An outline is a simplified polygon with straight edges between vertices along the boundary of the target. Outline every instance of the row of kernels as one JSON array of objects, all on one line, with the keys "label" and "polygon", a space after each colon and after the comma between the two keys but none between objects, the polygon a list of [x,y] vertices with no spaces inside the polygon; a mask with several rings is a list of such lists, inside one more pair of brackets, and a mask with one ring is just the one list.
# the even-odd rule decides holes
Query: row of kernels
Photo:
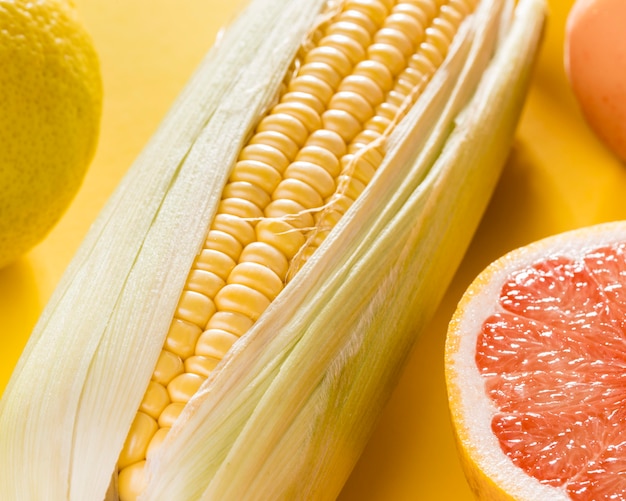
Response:
[{"label": "row of kernels", "polygon": [[[354,47],[337,47],[336,39],[347,34],[357,35],[364,41],[369,35],[359,23],[350,22],[349,15],[339,22],[330,25],[318,50],[312,54],[300,69],[298,75],[288,83],[286,92],[280,101],[260,123],[252,140],[242,151],[234,168],[219,209],[219,213],[227,213],[250,221],[253,227],[262,215],[262,211],[270,202],[269,195],[276,191],[285,170],[309,135],[321,126],[321,115],[334,92],[334,88],[341,80],[343,71],[350,71],[351,66],[350,59],[358,58],[359,49]],[[218,298],[218,309],[230,307],[231,300],[244,297],[253,301],[255,311],[263,306],[262,298],[247,288],[238,287],[231,282]],[[316,203],[316,199],[311,200],[312,193],[296,181],[282,188],[298,194],[298,201],[310,206]],[[290,212],[301,211],[300,205]],[[234,269],[232,265],[228,270],[229,274]],[[359,19],[357,14],[351,19]],[[237,261],[238,256],[230,256]]]},{"label": "row of kernels", "polygon": [[[349,72],[353,64],[362,58],[361,49],[352,46],[369,43],[370,34],[359,10],[371,10],[377,2],[357,0],[345,6],[346,10],[335,23],[330,24],[316,52],[310,54],[296,77],[289,82],[286,95],[282,96],[281,101],[259,125],[257,132],[269,140],[269,144],[254,140],[242,150],[239,161],[243,162],[241,172],[236,164],[230,182],[245,182],[250,184],[239,186],[237,191],[255,192],[255,187],[268,193],[275,191],[283,170],[292,159],[297,147],[301,146],[306,136],[321,126],[319,115],[334,92],[345,72]],[[254,207],[264,208],[269,202],[261,193],[252,193],[252,197],[240,197],[227,187],[220,211],[255,221],[261,215]],[[306,209],[315,206],[319,201],[307,188],[296,181],[290,183],[287,190],[298,195],[298,200]],[[349,43],[338,43],[338,38],[349,38]],[[264,172],[259,176],[257,166]],[[271,167],[278,172],[272,174]],[[287,198],[294,198],[291,193]],[[274,180],[268,184],[267,179]],[[278,192],[278,198],[283,198]]]},{"label": "row of kernels", "polygon": [[[339,15],[336,22],[329,24],[316,49],[308,53],[298,73],[288,84],[286,93],[268,117],[278,114],[290,114],[302,123],[312,137],[321,124],[313,119],[313,112],[318,111],[335,97],[335,87],[365,55],[373,33],[377,27],[363,12],[382,12],[381,23],[390,8],[378,0],[355,0],[345,4],[343,13]],[[319,143],[331,142],[338,155],[345,151],[345,140],[333,138],[329,140],[327,132],[314,139],[300,154],[300,158],[285,169],[285,177],[272,192],[272,200],[265,208],[265,219],[257,220],[255,227],[257,241],[256,248],[274,249],[284,256],[285,265],[304,244],[304,237],[299,228],[309,228],[313,222],[306,210],[319,208],[335,189],[334,177],[340,172],[338,156],[322,152]],[[278,271],[274,264],[246,262],[246,256],[242,255],[237,266],[232,269],[227,284],[213,297],[217,311],[234,311],[255,320],[282,289],[286,271],[282,265]],[[215,333],[204,331],[195,354],[217,356],[205,339],[210,339]],[[262,163],[263,159],[258,156],[244,159]],[[235,179],[241,179],[235,168]],[[284,169],[282,162],[279,171]]]},{"label": "row of kernels", "polygon": [[[392,88],[394,81],[394,74],[406,67],[407,59],[419,43],[424,31],[420,24],[400,7],[389,4],[385,7],[392,10],[392,15],[386,15],[381,27],[373,36],[374,43],[367,48],[368,59],[359,62],[351,75],[345,77],[329,104],[329,108],[322,116],[324,128],[340,137],[345,143],[356,140],[363,141],[366,137],[368,142],[374,141],[378,136],[370,137],[369,131],[363,131],[363,124],[372,120],[379,121],[375,116],[375,107],[380,106],[385,96]],[[320,244],[329,230],[338,220],[364,188],[378,165],[358,169],[354,178],[349,172],[338,177],[334,176],[339,184],[335,191],[340,194],[335,196],[323,193],[325,209],[315,215],[316,229],[309,233],[309,241],[304,252],[299,252],[298,263],[305,262],[314,247]],[[388,121],[384,119],[381,131],[388,127]],[[292,266],[291,276],[300,265]],[[351,157],[347,157],[342,163],[345,171],[345,165]],[[308,182],[315,187],[314,178]],[[345,155],[345,151],[337,159]]]},{"label": "row of kernels", "polygon": [[[387,101],[377,109],[377,116],[368,122],[365,127],[369,131],[374,131],[381,135],[385,133],[397,121],[398,117],[416,98],[416,91],[420,90],[432,76],[444,59],[457,26],[446,19],[455,19],[451,12],[458,12],[449,5],[443,5],[438,16],[434,18],[429,26],[424,26],[423,39],[420,43],[417,51],[409,57],[408,65],[398,77],[394,87],[389,93]],[[395,8],[411,16],[415,22],[424,22],[424,1],[419,9],[411,4],[398,4]],[[435,4],[430,2],[431,12],[436,13]]]},{"label": "row of kernels", "polygon": [[[183,293],[182,307],[195,303],[201,310],[195,317],[183,307],[178,315],[187,320],[208,321],[215,312],[232,312],[255,321],[282,289],[287,263],[304,243],[304,236],[285,220],[279,220],[280,216],[302,213],[307,209],[319,207],[334,190],[334,181],[328,171],[318,167],[312,179],[304,177],[302,164],[292,163],[294,152],[300,147],[305,136],[315,132],[321,125],[319,113],[334,93],[345,72],[363,57],[365,46],[370,43],[371,29],[361,12],[374,10],[385,11],[388,7],[376,0],[354,0],[344,7],[344,11],[335,23],[330,24],[320,42],[320,46],[326,47],[325,58],[316,60],[313,53],[286,87],[287,91],[257,129],[258,134],[269,141],[255,140],[243,149],[238,162],[243,164],[243,171],[239,173],[237,164],[225,190],[220,211],[245,219],[255,220],[254,229],[258,243],[253,250],[259,251],[259,243],[267,254],[275,250],[285,258],[274,264],[260,263],[257,255],[242,255],[240,249],[229,245],[223,236],[215,243],[207,240],[211,247],[202,251],[196,261],[198,270],[211,273],[226,282],[221,288],[211,287],[211,295],[204,301],[194,294]],[[229,332],[207,328],[198,338],[194,355],[219,360],[237,337]],[[289,179],[275,186],[271,197],[276,203],[272,204],[265,195],[272,184],[265,186],[251,178],[250,171],[260,165],[270,165],[280,174],[289,167]],[[294,118],[299,122],[298,133],[290,132],[279,119],[287,118],[286,123],[292,126]],[[271,219],[262,220],[257,209],[270,206]],[[349,37],[350,43],[338,44],[341,37]],[[330,162],[338,165],[338,159],[334,156]],[[310,225],[312,219],[299,222]],[[279,181],[281,175],[269,176]],[[212,261],[219,270],[212,268]],[[235,264],[239,252],[239,264]]]},{"label": "row of kernels", "polygon": [[[343,169],[339,179],[336,193],[325,200],[326,208],[316,216],[316,229],[309,234],[307,245],[307,255],[312,254],[313,250],[321,244],[332,227],[362,192],[382,161],[381,143],[377,144],[398,120],[404,109],[415,100],[417,94],[444,60],[453,37],[461,21],[472,9],[471,0],[454,0],[448,4],[431,0],[406,0],[395,5],[383,28],[374,37],[375,43],[367,49],[374,62],[367,60],[369,82],[385,82],[386,101],[378,104],[374,115],[366,122],[364,129],[353,138],[349,145],[350,153],[341,158]],[[400,67],[401,56],[407,63],[400,73],[390,74]],[[299,267],[305,262],[306,256],[301,254]],[[338,89],[342,91],[343,82]]]},{"label": "row of kernels", "polygon": [[[345,143],[363,128],[363,124],[374,115],[374,107],[381,102],[387,89],[392,85],[393,76],[385,65],[375,59],[357,61],[354,72],[350,75],[346,75],[337,92],[330,100],[327,111],[322,115],[324,130],[343,141],[342,149],[345,150]],[[335,179],[338,175],[333,166],[339,166],[339,156],[330,158],[315,158],[307,164],[298,164],[290,166],[285,173],[285,178],[277,190],[273,195],[273,199],[288,198],[294,200],[303,209],[321,207],[326,199],[333,193],[336,185]],[[367,32],[380,44],[393,43],[393,30],[387,26],[386,20],[391,4],[375,3],[371,2],[366,6],[362,5],[361,8],[376,9],[381,13],[380,20],[382,27],[375,32]],[[362,42],[364,46],[372,40],[362,29]],[[331,174],[327,164],[334,168]],[[366,48],[368,55],[371,47]],[[392,19],[392,25],[398,21]],[[311,189],[306,189],[307,184]]]},{"label": "row of kernels", "polygon": [[[333,113],[330,109],[322,116],[325,127],[345,131],[341,134],[347,142],[353,139],[360,129],[357,123],[372,119],[376,114],[372,107],[380,104],[383,100],[383,93],[389,92],[394,79],[406,66],[407,60],[421,42],[425,31],[423,24],[423,12],[410,3],[399,3],[392,8],[392,13],[386,18],[382,27],[374,36],[374,43],[367,48],[368,59],[366,64],[357,64],[354,78],[347,78],[345,83],[341,84],[338,92],[331,101],[329,108],[341,110]],[[435,8],[431,5],[431,10],[435,13]],[[376,95],[376,102],[371,98]],[[358,80],[359,86],[355,85]]]},{"label": "row of kernels", "polygon": [[[387,100],[392,102],[378,102],[376,112],[367,122],[364,130],[354,137],[352,142],[361,143],[370,143],[375,141],[385,132],[396,117],[397,107],[405,98],[405,94],[396,89],[405,90],[401,72],[406,71],[407,61],[422,41],[426,29],[424,25],[437,11],[437,5],[432,2],[424,2],[421,9],[409,2],[401,2],[393,7],[392,12],[386,19],[383,27],[374,38],[375,43],[368,48],[368,52],[367,79],[387,94]],[[346,174],[342,177],[342,181],[337,191],[350,198],[359,194],[360,190],[371,177],[378,164],[369,164],[367,169],[362,168],[367,164],[362,160],[356,163],[362,167],[355,170],[353,157],[349,156],[342,160]],[[395,76],[400,73],[400,77],[396,80],[396,85],[392,88]],[[340,213],[338,206],[332,208],[333,213]],[[354,180],[349,179],[355,172],[359,176]]]}]

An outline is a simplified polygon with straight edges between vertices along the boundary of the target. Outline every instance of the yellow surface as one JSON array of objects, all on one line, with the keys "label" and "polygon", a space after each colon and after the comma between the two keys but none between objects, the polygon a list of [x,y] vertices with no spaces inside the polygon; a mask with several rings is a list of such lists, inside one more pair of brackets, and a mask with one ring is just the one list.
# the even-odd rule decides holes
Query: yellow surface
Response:
[{"label": "yellow surface", "polygon": [[[588,224],[626,218],[626,168],[599,144],[582,120],[564,76],[562,56],[565,17],[574,0],[550,0],[551,16],[532,88],[512,154],[483,221],[461,267],[436,316],[420,341],[369,445],[339,498],[343,501],[362,500],[444,500],[463,501],[472,499],[457,459],[449,423],[443,375],[443,346],[447,323],[464,289],[485,265],[511,249],[548,235]],[[74,0],[84,22],[93,37],[101,58],[105,95],[101,138],[94,162],[74,203],[45,241],[24,258],[0,272],[0,314],[2,321],[0,352],[0,392],[4,389],[29,333],[87,229],[124,172],[142,148],[222,26],[230,21],[239,3],[222,0]]]},{"label": "yellow surface", "polygon": [[73,10],[63,1],[32,2],[28,0],[15,0],[0,3],[0,130],[5,131],[0,137],[0,181],[3,208],[0,212],[0,267],[5,266],[41,241],[63,214],[78,190],[95,151],[101,115],[102,89],[97,55],[85,30],[77,21]]}]

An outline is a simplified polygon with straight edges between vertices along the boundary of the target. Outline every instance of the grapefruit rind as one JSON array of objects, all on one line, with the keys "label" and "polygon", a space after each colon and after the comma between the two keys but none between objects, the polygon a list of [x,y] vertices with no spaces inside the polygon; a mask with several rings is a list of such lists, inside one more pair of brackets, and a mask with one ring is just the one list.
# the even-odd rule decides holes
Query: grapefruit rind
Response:
[{"label": "grapefruit rind", "polygon": [[475,363],[476,342],[484,320],[495,311],[499,295],[504,282],[515,271],[546,260],[556,255],[579,258],[585,253],[602,246],[626,241],[626,221],[602,224],[570,231],[538,241],[510,252],[488,266],[471,284],[460,301],[448,329],[445,351],[445,372],[451,418],[462,466],[470,486],[480,500],[506,500],[535,501],[539,499],[562,500],[570,499],[564,488],[544,485],[518,467],[504,454],[496,437],[491,429],[491,421],[496,409],[487,395],[484,382]]}]

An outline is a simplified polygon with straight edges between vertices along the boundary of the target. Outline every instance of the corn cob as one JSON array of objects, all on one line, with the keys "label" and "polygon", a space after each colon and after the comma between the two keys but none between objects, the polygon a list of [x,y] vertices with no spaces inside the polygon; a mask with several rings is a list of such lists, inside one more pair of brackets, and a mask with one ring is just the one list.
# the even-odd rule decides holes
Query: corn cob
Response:
[{"label": "corn cob", "polygon": [[[77,499],[102,498],[113,473],[110,495],[125,500],[140,499],[322,499],[336,494],[355,460],[414,337],[409,326],[423,323],[434,308],[477,223],[507,151],[520,108],[543,17],[542,1],[525,0],[513,11],[513,3],[499,0],[348,0],[333,3],[256,0],[224,35],[114,196],[80,250],[41,319],[0,405],[0,457],[8,467],[0,475],[1,499]],[[35,415],[24,422],[19,413],[41,399]],[[44,370],[59,375],[41,387],[34,383]],[[252,50],[234,51],[250,42],[248,33],[257,33]],[[47,436],[51,447],[42,449],[35,437]],[[58,353],[73,353],[74,359],[61,361]],[[20,470],[32,464],[28,479]],[[101,282],[104,295],[90,285]],[[33,486],[31,477],[47,480]],[[392,302],[404,307],[392,313]]]},{"label": "corn cob", "polygon": [[303,62],[270,112],[260,122],[254,135],[241,152],[223,192],[218,211],[204,245],[190,272],[156,367],[118,463],[122,501],[133,499],[131,492],[141,492],[142,475],[148,450],[153,454],[184,407],[233,343],[246,332],[282,289],[290,270],[299,269],[311,249],[319,246],[327,232],[364,189],[382,160],[382,142],[444,59],[458,25],[474,8],[473,1],[458,0],[439,6],[433,2],[376,2],[356,0],[346,3],[337,14],[315,32],[320,41],[298,58]]}]

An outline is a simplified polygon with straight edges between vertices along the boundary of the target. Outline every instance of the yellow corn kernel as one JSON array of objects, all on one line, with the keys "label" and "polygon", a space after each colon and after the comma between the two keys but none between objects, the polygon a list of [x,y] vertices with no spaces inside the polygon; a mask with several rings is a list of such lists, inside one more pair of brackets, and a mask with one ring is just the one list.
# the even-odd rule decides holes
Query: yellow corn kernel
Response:
[{"label": "yellow corn kernel", "polygon": [[285,254],[276,248],[264,242],[260,241],[251,244],[244,249],[241,257],[241,261],[248,262],[253,262],[264,265],[271,269],[277,276],[284,280],[289,266],[289,262]]},{"label": "yellow corn kernel", "polygon": [[364,155],[349,154],[342,157],[342,164],[347,175],[359,181],[365,185],[370,182],[376,172],[376,163],[369,162]]},{"label": "yellow corn kernel", "polygon": [[339,109],[327,109],[322,116],[324,128],[338,134],[345,142],[349,142],[361,129],[361,125],[357,118],[347,111]]},{"label": "yellow corn kernel", "polygon": [[176,318],[172,321],[164,346],[169,351],[179,356],[183,360],[187,358],[193,354],[193,348],[202,331],[198,325]]},{"label": "yellow corn kernel", "polygon": [[[408,43],[411,43],[413,48],[422,41],[421,33],[423,33],[423,25],[416,18],[401,10],[398,11],[394,6],[392,13],[386,20],[386,25],[391,29],[403,34]],[[449,12],[451,9],[447,8]]]},{"label": "yellow corn kernel", "polygon": [[[252,204],[257,208],[262,209],[270,202],[270,198],[267,192],[260,187],[252,183],[244,181],[230,182],[225,188],[222,195],[224,199],[229,199],[244,200]],[[226,254],[234,260],[238,258],[239,253],[235,252],[236,249],[228,247],[223,248],[226,242],[211,242],[207,245],[214,249]]]},{"label": "yellow corn kernel", "polygon": [[245,219],[252,220],[262,217],[262,209],[256,205],[251,201],[240,198],[224,198],[220,203],[218,211]]},{"label": "yellow corn kernel", "polygon": [[194,268],[191,271],[187,279],[185,286],[187,290],[196,292],[204,295],[209,298],[213,298],[218,291],[225,285],[225,280],[210,271]]},{"label": "yellow corn kernel", "polygon": [[[358,74],[351,74],[343,80],[339,90],[343,92],[350,92],[350,95],[358,94],[359,98],[366,101],[369,105],[373,107],[383,101],[384,97],[383,89],[371,78],[367,76]],[[367,115],[367,119],[374,115],[373,111]]]},{"label": "yellow corn kernel", "polygon": [[140,411],[136,415],[135,419],[132,423],[128,438],[120,455],[118,464],[121,469],[134,463],[143,460],[146,456],[147,447],[150,440],[159,428],[155,419]]},{"label": "yellow corn kernel", "polygon": [[[331,157],[339,157],[345,153],[346,146],[341,136],[333,131],[325,129],[320,129],[309,136],[307,143],[299,152],[296,160],[305,161],[309,161],[313,163],[318,163],[317,160],[320,160],[320,165],[328,166],[334,163]],[[334,172],[334,170],[329,170],[329,172]],[[325,150],[323,153],[319,150]]]},{"label": "yellow corn kernel", "polygon": [[200,337],[196,345],[195,351],[196,355],[204,356],[210,358],[221,360],[234,343],[238,338],[238,336],[224,330],[218,329],[207,329]]},{"label": "yellow corn kernel", "polygon": [[[327,100],[332,94],[332,90],[338,86],[342,79],[341,74],[334,68],[325,62],[319,61],[313,61],[303,65],[298,72],[299,76],[290,81],[287,91],[281,98],[281,102],[297,102],[306,103],[320,115],[327,104]],[[314,86],[306,86],[304,76],[308,76],[308,80],[324,86],[323,88],[316,91]]]},{"label": "yellow corn kernel", "polygon": [[215,311],[215,306],[212,300],[206,296],[197,292],[186,290],[181,296],[175,315],[178,318],[202,327],[207,323],[210,317]]},{"label": "yellow corn kernel", "polygon": [[184,365],[186,372],[197,374],[206,378],[215,368],[221,359],[216,359],[197,355],[193,355],[186,359]]},{"label": "yellow corn kernel", "polygon": [[227,232],[237,239],[243,246],[247,245],[255,240],[255,236],[253,227],[250,223],[235,216],[220,213],[215,216],[212,227],[213,229],[220,230]]},{"label": "yellow corn kernel", "polygon": [[285,178],[279,185],[273,194],[273,198],[276,200],[286,199],[295,201],[307,209],[312,209],[321,205],[323,200],[318,191],[311,187],[308,183],[295,178]]},{"label": "yellow corn kernel", "polygon": [[143,400],[138,410],[155,419],[157,419],[168,404],[169,406],[170,400],[167,389],[162,384],[150,381]]},{"label": "yellow corn kernel", "polygon": [[162,350],[153,373],[152,380],[165,386],[175,377],[184,372],[183,362],[181,358],[168,350]]},{"label": "yellow corn kernel", "polygon": [[[289,163],[288,157],[280,150],[272,146],[261,143],[253,143],[245,147],[240,154],[239,159],[242,160],[248,160],[261,162],[272,166],[282,173]],[[286,115],[293,116],[297,119],[299,119],[297,114],[289,113],[285,113]],[[284,111],[293,111],[292,107]],[[305,123],[300,120],[301,123]]]},{"label": "yellow corn kernel", "polygon": [[[232,182],[240,181],[249,182],[262,188],[266,192],[271,194],[282,178],[281,174],[277,169],[270,165],[260,161],[244,160],[240,160],[236,165],[230,178]],[[274,133],[283,137],[290,141],[291,139],[279,133],[275,132]]]},{"label": "yellow corn kernel", "polygon": [[274,113],[276,114],[269,115],[262,120],[257,128],[257,132],[274,131],[283,134],[290,139],[300,147],[302,146],[309,132],[305,125],[299,120],[297,118],[285,113]]},{"label": "yellow corn kernel", "polygon": [[[282,152],[289,161],[293,160],[299,149],[297,144],[287,136],[275,131],[266,131],[264,132],[256,132],[250,140],[249,144],[262,144],[270,146]],[[295,96],[302,100],[308,99],[308,94]]]},{"label": "yellow corn kernel", "polygon": [[231,333],[239,337],[247,332],[253,324],[253,321],[248,317],[244,315],[232,312],[222,311],[217,311],[211,318],[207,325],[207,329],[221,329]]},{"label": "yellow corn kernel", "polygon": [[204,380],[201,376],[191,373],[184,372],[177,376],[168,384],[167,389],[171,402],[180,402],[184,403],[188,402],[191,397],[197,391]]},{"label": "yellow corn kernel", "polygon": [[[318,146],[312,143],[313,135],[304,148],[299,153],[296,159],[285,172],[285,176],[290,176],[290,173],[297,172],[300,177],[309,170],[313,170],[315,175],[325,179],[325,181],[319,180],[315,183],[321,187],[317,190],[321,193],[331,187],[331,180],[334,187],[334,179],[340,172],[340,164],[338,158],[342,153],[334,153],[328,149],[328,145],[323,146]],[[317,168],[321,168],[325,171],[327,175],[317,172]],[[345,152],[345,146],[340,150]]]},{"label": "yellow corn kernel", "polygon": [[278,199],[271,202],[265,209],[264,214],[266,218],[284,219],[286,221],[293,227],[299,229],[304,229],[312,227],[314,224],[314,218],[311,212],[295,200],[283,199]]},{"label": "yellow corn kernel", "polygon": [[336,49],[346,56],[349,61],[353,65],[362,60],[366,54],[364,48],[356,41],[343,34],[332,34],[325,37],[320,41],[320,45],[325,45]]},{"label": "yellow corn kernel", "polygon": [[[311,163],[299,161],[291,164],[285,172],[286,177],[297,180],[304,183],[308,183],[321,197],[325,198],[329,196],[334,192],[336,185],[333,176],[329,173],[329,169],[323,167],[316,163]],[[333,164],[337,161],[333,156],[334,161]]]},{"label": "yellow corn kernel", "polygon": [[118,490],[126,498],[135,498],[146,488],[145,467],[146,461],[142,460],[125,467],[118,473]]},{"label": "yellow corn kernel", "polygon": [[364,27],[358,23],[351,22],[351,21],[344,18],[339,18],[338,22],[333,23],[327,28],[326,35],[342,34],[346,36],[363,47],[367,47],[371,42],[371,36],[369,31]]},{"label": "yellow corn kernel", "polygon": [[[227,255],[212,248],[204,248],[197,258],[194,266],[199,269],[214,273],[224,280],[226,280],[230,272],[234,267],[236,263],[234,260]],[[247,216],[239,216],[245,218]]]},{"label": "yellow corn kernel", "polygon": [[295,230],[288,222],[277,219],[263,219],[257,224],[256,229],[258,241],[266,243],[277,249],[289,260],[294,256],[304,243],[305,239],[301,232]]},{"label": "yellow corn kernel", "polygon": [[389,2],[385,2],[377,0],[348,0],[346,3],[346,10],[355,10],[363,13],[378,26],[381,25],[388,13],[388,8]]},{"label": "yellow corn kernel", "polygon": [[147,450],[146,457],[149,457],[156,453],[159,448],[162,444],[167,434],[171,428],[167,427],[161,427],[154,435],[150,441]]},{"label": "yellow corn kernel", "polygon": [[247,286],[233,283],[234,284],[227,284],[217,295],[215,301],[220,311],[226,311],[240,313],[247,316],[253,320],[257,320],[263,311],[269,306],[270,300],[263,294]]},{"label": "yellow corn kernel", "polygon": [[[179,402],[173,402],[168,405],[160,415],[158,420],[158,424],[161,428],[174,426],[173,425],[179,416],[184,408],[185,403]],[[147,442],[146,444],[146,450],[147,448]]]},{"label": "yellow corn kernel", "polygon": [[271,301],[279,294],[283,287],[283,283],[279,276],[266,266],[252,262],[242,262],[234,268],[229,277],[228,283],[238,283],[249,287],[260,292]]},{"label": "yellow corn kernel", "polygon": [[339,14],[337,20],[343,21],[350,22],[359,26],[363,28],[371,35],[375,33],[378,28],[378,25],[374,19],[365,13],[358,10],[352,9],[348,9]]}]

